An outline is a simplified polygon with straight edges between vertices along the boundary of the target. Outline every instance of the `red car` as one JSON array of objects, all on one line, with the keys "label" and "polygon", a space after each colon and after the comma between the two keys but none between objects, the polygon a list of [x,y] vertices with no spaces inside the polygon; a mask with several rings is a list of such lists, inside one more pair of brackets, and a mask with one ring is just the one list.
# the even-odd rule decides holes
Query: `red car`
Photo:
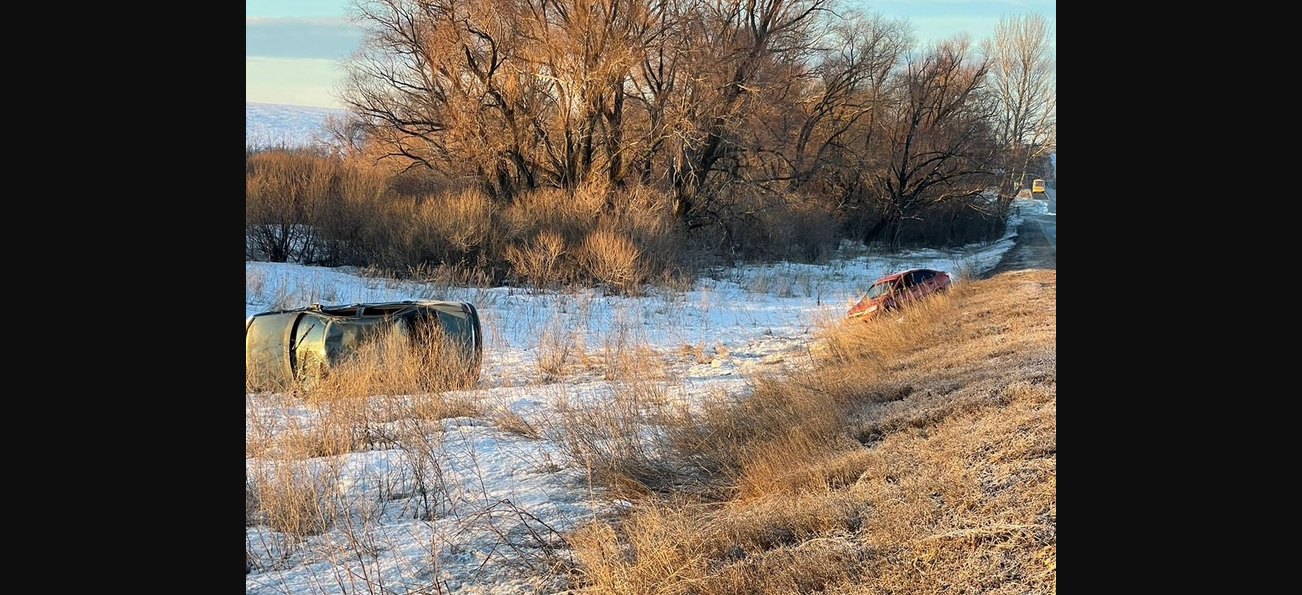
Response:
[{"label": "red car", "polygon": [[918,268],[898,272],[878,278],[870,287],[865,296],[848,311],[847,317],[869,320],[887,311],[898,309],[906,303],[947,289],[951,283],[950,273],[932,269]]}]

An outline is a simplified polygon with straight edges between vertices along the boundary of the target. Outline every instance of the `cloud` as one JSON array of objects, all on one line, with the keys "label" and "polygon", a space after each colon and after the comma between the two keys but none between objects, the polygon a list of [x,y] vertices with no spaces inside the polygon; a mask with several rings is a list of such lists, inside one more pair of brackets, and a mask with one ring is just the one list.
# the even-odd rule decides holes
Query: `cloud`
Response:
[{"label": "cloud", "polygon": [[336,60],[246,57],[246,101],[251,102],[337,108],[342,106],[333,96],[335,89],[345,78]]},{"label": "cloud", "polygon": [[246,57],[295,58],[341,60],[350,56],[362,43],[364,31],[343,18],[263,18],[251,17],[246,19]]}]

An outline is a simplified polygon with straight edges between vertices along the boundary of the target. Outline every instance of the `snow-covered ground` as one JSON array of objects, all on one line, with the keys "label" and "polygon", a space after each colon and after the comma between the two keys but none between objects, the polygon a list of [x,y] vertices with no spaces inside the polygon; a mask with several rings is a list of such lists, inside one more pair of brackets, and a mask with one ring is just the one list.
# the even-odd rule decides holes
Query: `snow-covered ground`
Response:
[{"label": "snow-covered ground", "polygon": [[[1014,217],[1004,240],[951,253],[928,251],[884,257],[853,257],[822,265],[786,264],[744,267],[722,271],[685,292],[652,292],[639,298],[606,296],[598,292],[554,293],[508,288],[451,288],[365,277],[348,270],[255,262],[246,262],[246,315],[278,308],[409,299],[467,300],[478,307],[486,336],[480,386],[467,393],[488,410],[507,410],[541,428],[560,404],[607,400],[619,387],[597,367],[583,365],[583,354],[596,355],[626,346],[647,347],[662,364],[659,379],[665,393],[686,403],[748,392],[752,377],[804,364],[821,323],[840,318],[875,278],[904,268],[927,267],[955,272],[959,284],[994,266],[1012,244],[1012,232],[1021,219]],[[253,569],[246,577],[246,593],[417,593],[506,594],[550,592],[522,569],[528,560],[502,544],[506,535],[526,543],[531,532],[564,531],[620,502],[588,488],[583,469],[567,467],[555,443],[544,436],[534,440],[496,426],[491,419],[464,417],[444,420],[432,431],[438,434],[437,471],[447,498],[435,515],[418,515],[413,497],[402,498],[419,464],[407,449],[371,450],[313,461],[329,468],[337,498],[348,501],[356,514],[323,534],[299,542],[259,524],[246,528],[246,552]],[[246,396],[246,435],[265,425],[304,428],[316,423],[320,411],[283,395],[255,394]],[[551,358],[568,349],[572,363],[561,372],[545,372],[539,357]],[[1021,214],[1047,212],[1044,200],[1018,200]],[[277,461],[247,458],[248,475]]]},{"label": "snow-covered ground", "polygon": [[326,108],[246,102],[246,146],[254,148],[289,147],[299,147],[317,144],[324,136],[326,118],[332,115],[342,117],[347,113],[343,110]]}]

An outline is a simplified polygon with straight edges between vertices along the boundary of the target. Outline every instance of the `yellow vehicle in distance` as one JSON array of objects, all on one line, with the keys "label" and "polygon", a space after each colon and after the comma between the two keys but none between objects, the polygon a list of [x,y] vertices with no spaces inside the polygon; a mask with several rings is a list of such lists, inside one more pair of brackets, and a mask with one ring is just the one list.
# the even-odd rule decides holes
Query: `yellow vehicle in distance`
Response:
[{"label": "yellow vehicle in distance", "polygon": [[1031,190],[1033,194],[1046,192],[1045,191],[1044,179],[1034,179],[1031,186]]}]

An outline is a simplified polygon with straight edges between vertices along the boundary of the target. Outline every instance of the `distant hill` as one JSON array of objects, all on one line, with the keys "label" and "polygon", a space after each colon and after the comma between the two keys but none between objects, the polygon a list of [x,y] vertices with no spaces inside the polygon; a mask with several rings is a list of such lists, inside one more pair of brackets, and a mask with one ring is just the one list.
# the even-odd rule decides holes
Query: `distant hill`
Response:
[{"label": "distant hill", "polygon": [[344,115],[346,110],[338,109],[289,105],[246,102],[246,146],[258,148],[286,146],[310,146],[317,143],[319,138],[323,138],[323,126],[327,115]]}]

